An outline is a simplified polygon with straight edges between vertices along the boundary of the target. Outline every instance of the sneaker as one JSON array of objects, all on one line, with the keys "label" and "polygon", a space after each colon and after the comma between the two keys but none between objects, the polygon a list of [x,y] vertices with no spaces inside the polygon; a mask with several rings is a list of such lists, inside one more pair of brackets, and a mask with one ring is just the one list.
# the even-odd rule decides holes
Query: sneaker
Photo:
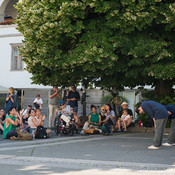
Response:
[{"label": "sneaker", "polygon": [[85,134],[84,130],[83,130],[79,133],[81,134]]},{"label": "sneaker", "polygon": [[162,144],[164,146],[172,146],[174,145],[167,142]]},{"label": "sneaker", "polygon": [[147,148],[149,149],[153,149],[154,150],[161,149],[161,147],[157,147],[153,145],[152,145]]}]

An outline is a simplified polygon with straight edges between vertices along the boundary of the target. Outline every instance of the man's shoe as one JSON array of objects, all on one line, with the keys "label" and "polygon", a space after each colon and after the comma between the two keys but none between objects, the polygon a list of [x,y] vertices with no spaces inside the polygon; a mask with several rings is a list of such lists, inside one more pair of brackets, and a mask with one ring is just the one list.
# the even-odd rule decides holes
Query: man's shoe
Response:
[{"label": "man's shoe", "polygon": [[153,145],[152,145],[148,147],[148,149],[157,150],[157,149],[161,149],[161,147],[157,147]]},{"label": "man's shoe", "polygon": [[162,144],[164,146],[172,146],[174,145],[167,142]]}]

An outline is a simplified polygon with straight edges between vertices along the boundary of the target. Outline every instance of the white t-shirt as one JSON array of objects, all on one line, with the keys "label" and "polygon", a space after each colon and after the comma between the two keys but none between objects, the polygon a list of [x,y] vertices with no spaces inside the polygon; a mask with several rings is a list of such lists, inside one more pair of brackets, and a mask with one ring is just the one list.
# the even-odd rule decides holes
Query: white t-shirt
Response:
[{"label": "white t-shirt", "polygon": [[40,105],[41,104],[43,104],[43,102],[41,98],[38,100],[36,97],[33,103],[36,103]]}]

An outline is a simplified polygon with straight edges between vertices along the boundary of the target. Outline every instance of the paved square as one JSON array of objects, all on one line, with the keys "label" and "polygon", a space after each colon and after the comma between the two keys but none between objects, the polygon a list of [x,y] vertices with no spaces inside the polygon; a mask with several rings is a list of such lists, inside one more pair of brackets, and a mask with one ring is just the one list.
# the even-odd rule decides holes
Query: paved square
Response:
[{"label": "paved square", "polygon": [[160,174],[165,175],[163,174],[175,175],[175,147],[164,147],[160,150],[148,150],[147,147],[153,143],[153,134],[137,134],[134,133],[130,134],[118,134],[111,136],[93,135],[95,136],[64,136],[60,137],[60,136],[45,140],[25,141],[0,141],[1,145],[0,154],[0,166],[2,175],[11,174],[15,175],[34,174],[46,174],[50,175],[59,174],[71,175],[84,174],[101,174],[105,175],[122,174]]}]

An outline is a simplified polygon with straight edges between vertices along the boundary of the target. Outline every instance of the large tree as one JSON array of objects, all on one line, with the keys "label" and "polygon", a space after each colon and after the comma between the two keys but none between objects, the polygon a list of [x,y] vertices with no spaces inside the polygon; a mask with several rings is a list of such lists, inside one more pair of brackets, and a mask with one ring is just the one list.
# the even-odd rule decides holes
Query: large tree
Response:
[{"label": "large tree", "polygon": [[125,86],[134,87],[140,85],[154,85],[158,94],[167,94],[172,93],[172,87],[175,82],[175,31],[175,3],[170,0],[83,0],[23,0],[17,4],[18,16],[16,20],[18,30],[23,34],[25,39],[23,42],[24,46],[20,51],[27,65],[27,70],[33,75],[32,79],[34,83],[39,84],[50,85],[57,84],[61,86],[67,86],[74,82],[79,82],[82,80],[87,84],[92,82],[101,87],[108,88],[112,87],[120,89]]}]

